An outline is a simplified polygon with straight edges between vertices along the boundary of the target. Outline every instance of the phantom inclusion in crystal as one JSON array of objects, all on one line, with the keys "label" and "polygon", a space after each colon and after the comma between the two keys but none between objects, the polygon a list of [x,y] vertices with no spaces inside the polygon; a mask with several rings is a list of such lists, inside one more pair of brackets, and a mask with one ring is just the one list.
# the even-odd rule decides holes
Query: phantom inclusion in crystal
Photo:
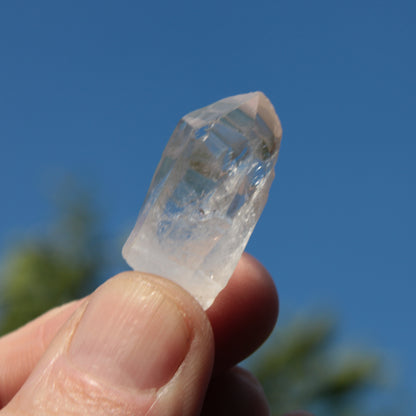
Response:
[{"label": "phantom inclusion in crystal", "polygon": [[281,126],[272,104],[262,92],[255,92],[226,98],[184,116],[175,129],[163,153],[134,228],[123,248],[122,255],[133,269],[162,276],[173,280],[192,294],[206,310],[210,306],[220,291],[225,287],[237,264],[265,205],[274,175],[274,167],[277,159],[281,137]]}]

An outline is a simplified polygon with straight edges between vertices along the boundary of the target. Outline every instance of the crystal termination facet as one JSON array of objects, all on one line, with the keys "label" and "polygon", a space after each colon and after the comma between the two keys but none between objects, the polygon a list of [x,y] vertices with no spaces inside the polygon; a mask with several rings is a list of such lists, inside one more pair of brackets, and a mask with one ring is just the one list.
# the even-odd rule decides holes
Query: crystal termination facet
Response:
[{"label": "crystal termination facet", "polygon": [[226,98],[208,106],[190,113],[182,118],[173,133],[162,155],[135,226],[122,250],[123,257],[133,269],[169,278],[179,284],[191,293],[206,310],[211,305],[217,295],[226,285],[231,276],[266,203],[270,186],[274,176],[274,168],[278,154],[282,132],[279,120],[271,103],[263,93],[255,92]]}]

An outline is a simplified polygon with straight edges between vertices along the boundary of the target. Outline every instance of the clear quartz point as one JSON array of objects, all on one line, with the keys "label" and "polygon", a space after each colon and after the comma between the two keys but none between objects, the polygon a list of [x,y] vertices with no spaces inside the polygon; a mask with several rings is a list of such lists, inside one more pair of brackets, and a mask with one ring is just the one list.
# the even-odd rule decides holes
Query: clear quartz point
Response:
[{"label": "clear quartz point", "polygon": [[184,116],[175,129],[162,155],[135,226],[122,250],[123,257],[133,269],[162,276],[173,280],[192,294],[206,310],[210,306],[220,291],[225,287],[237,264],[265,205],[274,175],[274,168],[278,154],[282,132],[279,120],[271,103],[262,92],[255,92],[226,98]]}]

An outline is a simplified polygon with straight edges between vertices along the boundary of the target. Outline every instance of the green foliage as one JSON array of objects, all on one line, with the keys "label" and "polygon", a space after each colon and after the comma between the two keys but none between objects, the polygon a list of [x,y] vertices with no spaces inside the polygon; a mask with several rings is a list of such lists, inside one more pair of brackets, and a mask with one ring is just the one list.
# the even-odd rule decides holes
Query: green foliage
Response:
[{"label": "green foliage", "polygon": [[3,266],[0,270],[0,311],[1,315],[0,328],[0,335],[9,332],[51,308],[84,295],[92,288],[103,263],[102,248],[96,232],[96,215],[91,203],[86,194],[72,191],[58,198],[59,219],[48,235],[29,239],[11,249]]},{"label": "green foliage", "polygon": [[[277,337],[270,342],[263,353],[251,364],[252,369],[262,384],[271,405],[273,415],[277,416],[296,409],[306,409],[320,416],[367,416],[374,415],[381,416],[381,413],[372,413],[369,409],[367,398],[380,387],[377,381],[381,373],[381,364],[374,353],[365,353],[360,351],[343,354],[334,348],[334,338],[335,324],[333,320],[326,318],[310,317],[301,322],[295,322],[280,330]],[[394,413],[382,413],[385,415]]]}]

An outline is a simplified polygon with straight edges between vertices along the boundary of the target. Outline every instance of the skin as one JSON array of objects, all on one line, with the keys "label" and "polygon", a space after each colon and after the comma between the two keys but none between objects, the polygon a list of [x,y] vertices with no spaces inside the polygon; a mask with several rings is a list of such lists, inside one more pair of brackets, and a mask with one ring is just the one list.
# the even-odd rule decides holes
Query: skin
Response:
[{"label": "skin", "polygon": [[[29,415],[139,415],[154,416],[269,415],[268,405],[260,385],[250,373],[235,365],[254,352],[266,339],[276,323],[278,312],[278,296],[272,280],[265,268],[251,256],[244,254],[227,286],[205,313],[194,299],[180,287],[165,279],[136,272],[124,272],[107,281],[87,298],[72,302],[50,311],[16,331],[0,338],[0,416]],[[289,416],[309,416],[303,412],[295,412]]]}]

